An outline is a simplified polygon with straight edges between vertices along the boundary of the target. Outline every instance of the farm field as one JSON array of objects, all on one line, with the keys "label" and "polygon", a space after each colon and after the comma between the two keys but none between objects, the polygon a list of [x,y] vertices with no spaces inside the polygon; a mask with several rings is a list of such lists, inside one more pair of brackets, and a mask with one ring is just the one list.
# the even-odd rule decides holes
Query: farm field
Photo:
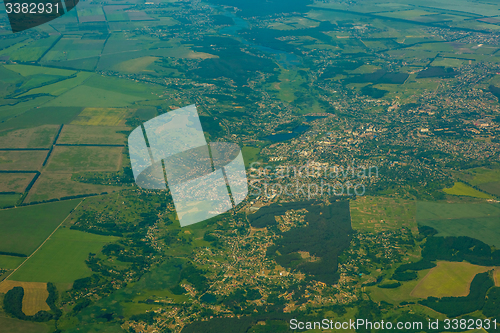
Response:
[{"label": "farm field", "polygon": [[47,305],[46,300],[49,295],[47,288],[47,284],[38,282],[22,282],[7,280],[0,283],[0,293],[6,293],[15,287],[23,287],[24,291],[24,295],[22,303],[22,309],[23,313],[29,316],[35,315],[39,311],[50,311],[50,307]]},{"label": "farm field", "polygon": [[363,230],[375,232],[379,232],[384,230],[399,229],[403,227],[416,231],[416,222],[415,218],[416,210],[416,202],[408,200],[365,196],[367,197],[358,197],[355,201],[350,201],[352,225],[353,229],[358,230]]},{"label": "farm field", "polygon": [[76,75],[77,76],[55,82],[55,83],[32,89],[18,97],[23,97],[31,95],[44,94],[49,94],[53,96],[58,96],[66,92],[71,89],[72,89],[81,84],[86,80],[94,74],[86,72],[81,72]]},{"label": "farm field", "polygon": [[0,148],[50,148],[59,128],[57,125],[43,125],[41,126],[28,129],[23,129],[7,132],[0,132]]},{"label": "farm field", "polygon": [[124,126],[127,117],[131,114],[132,110],[124,108],[86,108],[72,121],[72,125],[104,126]]},{"label": "farm field", "polygon": [[62,173],[44,172],[39,178],[27,196],[25,202],[43,201],[58,198],[63,198],[68,196],[72,196],[90,194],[98,194],[104,192],[111,192],[119,190],[121,188],[114,186],[109,186],[89,184],[73,181],[71,173]]},{"label": "farm field", "polygon": [[117,147],[107,147],[61,146],[56,146],[54,149],[47,165],[47,171],[55,172],[53,171],[68,173],[82,171],[118,171],[122,162],[122,154],[123,148]]},{"label": "farm field", "polygon": [[2,333],[17,333],[21,332],[24,333],[48,333],[53,331],[46,325],[42,323],[29,322],[11,318],[4,317],[0,314],[0,327],[2,327]]},{"label": "farm field", "polygon": [[66,125],[63,129],[58,140],[58,144],[117,144],[121,145],[126,143],[127,137],[125,133],[129,132],[131,128],[116,126],[112,127],[106,126],[93,126],[71,125]]},{"label": "farm field", "polygon": [[245,147],[242,147],[242,153],[245,163],[245,167],[249,167],[252,163],[257,161],[260,150],[259,148],[247,146],[243,146]]},{"label": "farm field", "polygon": [[454,186],[451,188],[447,188],[443,189],[444,192],[448,194],[460,196],[467,196],[477,198],[490,199],[494,198],[492,196],[477,190],[463,183],[459,182],[455,182]]},{"label": "farm field", "polygon": [[412,291],[411,296],[420,298],[435,297],[439,298],[444,297],[451,297],[468,296],[470,289],[470,284],[475,276],[476,274],[485,272],[492,269],[491,267],[479,266],[464,262],[449,262],[442,261],[437,262],[437,266],[431,269]]},{"label": "farm field", "polygon": [[[41,244],[76,206],[81,200],[77,199],[43,204],[39,205],[0,210],[0,225],[2,232],[0,235],[0,251],[29,255]],[[21,243],[19,239],[23,240]]]},{"label": "farm field", "polygon": [[79,107],[41,107],[39,108],[31,108],[22,114],[8,120],[3,123],[0,123],[0,130],[11,130],[14,128],[26,129],[46,125],[55,125],[68,124],[84,109]]},{"label": "farm field", "polygon": [[42,166],[43,162],[47,155],[48,151],[0,151],[0,170],[5,171],[17,171],[15,170],[26,171],[39,170]]},{"label": "farm field", "polygon": [[117,241],[119,237],[97,235],[69,229],[67,228],[61,228],[45,243],[43,247],[18,270],[9,279],[15,281],[38,282],[71,283],[77,279],[89,276],[93,273],[85,263],[88,258],[89,253],[98,253],[102,247],[106,244]]},{"label": "farm field", "polygon": [[383,301],[388,302],[394,304],[398,304],[404,301],[408,302],[413,301],[413,302],[417,299],[411,295],[412,290],[418,285],[420,280],[425,277],[429,270],[424,270],[420,271],[417,271],[418,279],[401,283],[403,284],[400,287],[392,289],[386,288],[380,288],[376,286],[367,287],[366,289],[369,293],[372,300],[378,302]]},{"label": "farm field", "polygon": [[46,104],[46,106],[65,107],[69,107],[73,106],[80,107],[123,107],[128,106],[137,101],[143,100],[144,98],[129,95],[121,93],[93,87],[85,85],[80,85],[52,100]]},{"label": "farm field", "polygon": [[24,257],[9,256],[5,255],[0,255],[0,268],[12,270],[18,267],[26,258]]},{"label": "farm field", "polygon": [[474,203],[455,204],[426,202],[418,202],[417,207],[417,220],[418,224],[433,227],[439,232],[437,236],[466,236],[478,239],[490,245],[500,246],[500,231],[498,228],[498,220],[500,216],[500,204]]},{"label": "farm field", "polygon": [[495,195],[500,196],[500,169],[496,168],[488,168],[480,167],[461,172],[457,174],[458,177],[466,181],[472,185],[477,186],[484,191]]},{"label": "farm field", "polygon": [[11,192],[22,193],[26,188],[35,175],[34,173],[0,173],[0,192]]},{"label": "farm field", "polygon": [[18,193],[16,194],[0,194],[0,208],[14,206],[18,201],[21,198],[22,194]]}]

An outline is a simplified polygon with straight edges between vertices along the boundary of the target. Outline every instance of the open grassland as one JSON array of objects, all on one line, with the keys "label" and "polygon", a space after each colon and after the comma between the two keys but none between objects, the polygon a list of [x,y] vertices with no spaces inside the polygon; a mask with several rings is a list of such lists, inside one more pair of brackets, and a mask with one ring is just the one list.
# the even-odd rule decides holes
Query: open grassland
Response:
[{"label": "open grassland", "polygon": [[47,171],[69,172],[90,171],[118,171],[121,165],[123,154],[122,155],[123,148],[117,147],[106,147],[62,146],[56,146],[53,151],[47,166]]},{"label": "open grassland", "polygon": [[31,108],[22,114],[3,123],[0,123],[0,130],[9,130],[29,128],[51,124],[60,126],[62,124],[68,124],[84,109],[79,107],[40,107],[38,108]]},{"label": "open grassland", "polygon": [[444,297],[455,297],[468,296],[470,289],[470,285],[476,274],[482,273],[494,268],[491,267],[479,266],[464,262],[449,262],[442,261],[437,262],[437,266],[431,269],[428,273],[411,292],[411,296],[420,298],[435,297],[439,298]]},{"label": "open grassland", "polygon": [[252,163],[257,161],[260,150],[260,148],[247,146],[243,146],[245,147],[242,147],[242,152],[246,167],[249,167]]},{"label": "open grassland", "polygon": [[35,175],[34,173],[0,173],[0,192],[11,192],[22,193],[26,188]]},{"label": "open grassland", "polygon": [[14,61],[29,62],[33,62],[39,60],[42,55],[56,42],[59,36],[54,35],[52,36],[47,36],[46,38],[38,39],[30,39],[12,46],[7,49],[0,51],[0,55],[8,55],[10,60]]},{"label": "open grassland", "polygon": [[160,58],[156,57],[146,56],[124,61],[120,63],[113,67],[115,70],[123,72],[136,73],[147,70],[149,66],[157,60]]},{"label": "open grassland", "polygon": [[21,198],[22,194],[17,193],[15,194],[0,194],[0,208],[14,206],[18,201]]},{"label": "open grassland", "polygon": [[9,256],[5,255],[0,255],[0,268],[12,270],[18,267],[26,258],[24,257]]},{"label": "open grassland", "polygon": [[500,196],[500,169],[498,168],[491,169],[482,167],[478,168],[475,168],[463,171],[457,174],[458,177],[466,181],[472,185],[477,186],[486,192],[491,193],[495,195]]},{"label": "open grassland", "polygon": [[401,286],[393,289],[387,288],[381,288],[374,286],[366,287],[366,291],[368,291],[372,300],[376,302],[384,301],[393,304],[398,304],[404,301],[408,302],[417,300],[411,294],[412,290],[417,286],[419,282],[430,270],[423,270],[421,271],[417,271],[418,279],[401,283]]},{"label": "open grassland", "polygon": [[53,331],[46,325],[42,323],[38,323],[19,320],[18,319],[8,318],[0,316],[0,326],[2,329],[2,333],[48,333]]},{"label": "open grassland", "polygon": [[43,125],[38,127],[27,129],[22,129],[8,132],[4,131],[0,132],[0,148],[49,148],[51,145],[59,128],[57,125]]},{"label": "open grassland", "polygon": [[76,74],[76,71],[63,69],[59,69],[55,68],[39,66],[21,65],[5,65],[6,68],[13,71],[18,73],[26,77],[39,74],[55,75],[60,76],[70,76]]},{"label": "open grassland", "polygon": [[49,295],[47,288],[47,284],[39,282],[23,282],[7,280],[0,283],[0,293],[6,293],[15,287],[23,287],[24,291],[24,296],[22,302],[22,309],[23,313],[29,316],[35,315],[39,311],[50,311],[50,307],[47,305],[46,300]]},{"label": "open grassland", "polygon": [[111,192],[119,190],[121,187],[89,184],[79,182],[71,180],[71,173],[60,173],[44,172],[37,181],[30,191],[26,198],[25,202],[41,201],[70,196],[92,194],[98,194],[104,192]]},{"label": "open grassland", "polygon": [[29,91],[19,96],[19,97],[23,97],[29,95],[45,94],[49,94],[53,96],[58,96],[72,89],[81,84],[91,76],[94,74],[86,72],[80,72],[74,77],[69,78],[55,83],[32,89]]},{"label": "open grassland", "polygon": [[365,197],[359,197],[355,200],[350,202],[352,226],[354,230],[364,230],[376,232],[393,229],[399,229],[403,227],[416,231],[416,222],[415,218],[416,212],[416,201],[379,197],[373,197],[367,196]]},{"label": "open grassland", "polygon": [[128,106],[136,101],[143,100],[143,98],[122,93],[97,88],[85,85],[80,85],[47,103],[46,106],[67,107],[75,106],[78,107],[123,107]]},{"label": "open grassland", "polygon": [[131,114],[132,110],[124,108],[86,108],[72,121],[72,125],[104,126],[124,126],[127,117]]},{"label": "open grassland", "polygon": [[0,246],[0,251],[30,255],[53,231],[76,206],[81,200],[77,199],[43,204],[31,206],[0,210]]},{"label": "open grassland", "polygon": [[442,190],[448,194],[460,196],[467,196],[477,198],[490,199],[494,198],[491,195],[484,193],[473,188],[463,183],[459,182],[455,182],[454,186],[450,188],[446,188]]},{"label": "open grassland", "polygon": [[63,129],[58,140],[58,144],[126,144],[126,134],[123,132],[129,132],[130,128],[126,127],[112,126],[114,127],[104,126],[92,126],[70,125],[66,125]]},{"label": "open grassland", "polygon": [[500,204],[474,203],[464,203],[456,204],[425,202],[418,202],[417,207],[417,220],[418,224],[433,227],[439,232],[437,236],[466,236],[478,239],[490,245],[494,245],[500,248],[500,231],[498,227],[498,221],[500,217]]},{"label": "open grassland", "polygon": [[103,39],[97,39],[83,38],[77,37],[79,38],[61,38],[56,45],[54,45],[48,53],[43,56],[42,62],[76,60],[78,59],[95,57],[101,55],[105,40]]},{"label": "open grassland", "polygon": [[47,155],[48,151],[0,151],[0,170],[7,171],[13,171],[17,170],[24,171],[39,170],[41,167]]},{"label": "open grassland", "polygon": [[75,280],[83,277],[90,276],[92,272],[85,263],[88,258],[89,253],[98,253],[105,244],[111,243],[116,241],[120,238],[115,237],[98,235],[87,233],[66,228],[61,228],[48,240],[40,250],[36,253],[17,271],[10,278],[15,281],[38,282],[71,283]]}]

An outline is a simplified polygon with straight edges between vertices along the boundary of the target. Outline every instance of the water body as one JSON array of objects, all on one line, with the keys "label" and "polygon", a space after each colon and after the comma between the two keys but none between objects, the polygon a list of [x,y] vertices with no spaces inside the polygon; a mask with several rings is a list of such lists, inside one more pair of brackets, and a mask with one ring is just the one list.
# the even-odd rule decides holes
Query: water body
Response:
[{"label": "water body", "polygon": [[305,116],[306,120],[306,122],[310,122],[318,119],[326,118],[328,116]]},{"label": "water body", "polygon": [[300,65],[301,62],[299,58],[294,54],[283,51],[277,50],[250,42],[238,35],[238,31],[249,28],[249,23],[237,16],[232,13],[226,11],[222,11],[222,15],[229,17],[233,20],[235,24],[231,26],[219,30],[220,34],[230,35],[239,39],[243,44],[257,49],[266,53],[272,54],[278,63],[282,66],[287,69],[294,66]]},{"label": "water body", "polygon": [[287,133],[283,133],[270,135],[265,137],[264,139],[269,140],[275,142],[281,142],[289,140],[298,136],[307,131],[307,130],[311,127],[302,125],[303,126],[298,126],[291,131],[293,132]]}]

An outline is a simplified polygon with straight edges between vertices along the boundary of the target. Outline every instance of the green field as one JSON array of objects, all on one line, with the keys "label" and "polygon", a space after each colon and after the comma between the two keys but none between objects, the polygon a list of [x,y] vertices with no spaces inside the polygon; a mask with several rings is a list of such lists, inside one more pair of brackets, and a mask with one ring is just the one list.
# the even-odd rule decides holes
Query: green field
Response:
[{"label": "green field", "polygon": [[19,199],[20,199],[22,194],[0,194],[0,208],[12,206],[16,204]]},{"label": "green field", "polygon": [[61,76],[70,76],[76,74],[76,72],[72,70],[61,69],[48,67],[39,66],[21,65],[5,65],[5,68],[18,73],[26,77],[34,75],[41,74]]},{"label": "green field", "polygon": [[81,85],[63,94],[46,104],[46,106],[61,107],[69,107],[73,106],[82,107],[124,107],[144,99],[143,98],[126,94],[93,87],[85,85]]},{"label": "green field", "polygon": [[11,171],[21,170],[22,171],[27,171],[38,170],[42,165],[47,155],[48,151],[42,150],[40,151],[0,151],[0,170]]},{"label": "green field", "polygon": [[500,196],[500,169],[496,168],[492,169],[481,167],[479,168],[475,168],[460,172],[457,174],[458,178],[462,179],[466,181],[470,184],[478,187],[484,191],[495,195]]},{"label": "green field", "polygon": [[122,159],[122,152],[123,148],[115,147],[68,147],[56,146],[53,151],[47,167],[47,171],[71,172],[86,171],[118,171],[121,165]]},{"label": "green field", "polygon": [[16,268],[27,258],[23,257],[9,256],[5,255],[0,255],[0,268],[7,269],[11,270]]},{"label": "green field", "polygon": [[45,125],[29,129],[23,129],[7,132],[9,131],[0,132],[0,148],[50,148],[59,129],[59,126],[55,125]]},{"label": "green field", "polygon": [[65,125],[58,140],[58,144],[125,144],[126,140],[126,136],[123,132],[129,131],[129,127],[121,127],[115,126],[111,127],[105,126],[89,126],[69,125]]},{"label": "green field", "polygon": [[50,203],[4,210],[0,210],[0,227],[2,231],[0,234],[0,251],[30,255],[53,231],[76,206],[81,200],[76,199],[66,201]]},{"label": "green field", "polygon": [[437,262],[437,266],[430,270],[428,273],[411,292],[411,296],[420,298],[435,297],[439,298],[444,297],[460,297],[467,296],[469,293],[470,284],[475,276],[476,274],[485,272],[492,269],[487,267],[474,265],[466,262],[446,262]]},{"label": "green field", "polygon": [[9,279],[14,281],[37,282],[72,283],[74,280],[92,275],[92,273],[85,263],[88,257],[89,253],[97,253],[105,244],[117,241],[119,238],[115,237],[98,235],[62,228],[57,231],[32,258],[31,258],[17,271]]},{"label": "green field", "polygon": [[[11,192],[22,193],[31,181],[35,175],[34,173],[0,173],[0,192]],[[6,193],[4,194],[8,195],[11,193]]]},{"label": "green field", "polygon": [[11,318],[7,318],[0,315],[0,325],[2,333],[48,333],[54,331],[46,325],[42,323],[38,323],[20,320]]},{"label": "green field", "polygon": [[467,236],[478,239],[490,245],[494,245],[500,248],[500,231],[498,227],[498,222],[500,215],[500,204],[474,203],[460,203],[456,204],[427,202],[418,202],[417,207],[417,220],[418,224],[433,227],[439,232],[438,236]]},{"label": "green field", "polygon": [[365,197],[359,197],[355,200],[350,200],[352,227],[357,230],[367,230],[375,232],[379,232],[383,230],[398,229],[405,227],[410,229],[416,232],[416,223],[415,219],[416,209],[416,202],[409,200],[367,196]]},{"label": "green field", "polygon": [[259,148],[247,146],[243,146],[245,147],[242,147],[242,152],[246,167],[249,167],[252,163],[257,161],[260,150]]},{"label": "green field", "polygon": [[23,97],[28,95],[45,94],[49,94],[54,96],[58,96],[66,92],[71,89],[72,89],[81,84],[91,76],[94,74],[86,72],[80,72],[74,77],[63,80],[56,83],[37,88],[31,90],[19,96],[19,97]]},{"label": "green field", "polygon": [[455,182],[454,186],[451,188],[447,188],[443,189],[444,192],[448,194],[460,196],[466,196],[470,197],[487,199],[491,199],[494,198],[490,195],[477,190],[463,183],[459,182]]}]

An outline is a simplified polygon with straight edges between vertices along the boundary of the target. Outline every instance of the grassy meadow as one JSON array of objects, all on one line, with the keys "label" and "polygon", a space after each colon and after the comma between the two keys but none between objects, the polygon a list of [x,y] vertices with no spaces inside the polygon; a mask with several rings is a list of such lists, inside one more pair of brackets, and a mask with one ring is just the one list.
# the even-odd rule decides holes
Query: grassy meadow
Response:
[{"label": "grassy meadow", "polygon": [[43,204],[31,206],[0,210],[0,227],[2,231],[0,234],[0,251],[29,255],[45,240],[76,206],[82,200],[70,200]]},{"label": "grassy meadow", "polygon": [[75,280],[93,274],[84,261],[88,259],[89,253],[98,253],[105,244],[112,243],[120,239],[116,237],[96,235],[66,228],[61,228],[48,240],[40,250],[36,253],[18,270],[9,279],[14,281],[37,282],[71,283]]}]

